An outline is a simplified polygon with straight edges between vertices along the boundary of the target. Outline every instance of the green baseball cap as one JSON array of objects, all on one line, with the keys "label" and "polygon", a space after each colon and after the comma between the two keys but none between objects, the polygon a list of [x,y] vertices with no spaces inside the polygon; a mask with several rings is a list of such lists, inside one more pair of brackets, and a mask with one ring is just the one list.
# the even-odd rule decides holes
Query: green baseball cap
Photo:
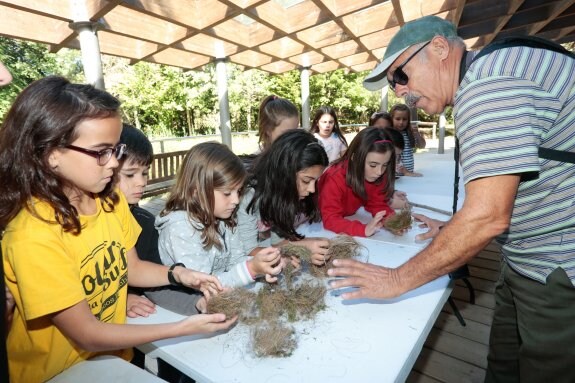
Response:
[{"label": "green baseball cap", "polygon": [[457,32],[454,24],[437,16],[427,16],[405,23],[391,40],[385,52],[381,63],[364,79],[363,84],[366,89],[373,91],[379,90],[387,84],[387,71],[394,61],[407,49],[413,45],[429,41],[438,35],[446,37],[457,37]]}]

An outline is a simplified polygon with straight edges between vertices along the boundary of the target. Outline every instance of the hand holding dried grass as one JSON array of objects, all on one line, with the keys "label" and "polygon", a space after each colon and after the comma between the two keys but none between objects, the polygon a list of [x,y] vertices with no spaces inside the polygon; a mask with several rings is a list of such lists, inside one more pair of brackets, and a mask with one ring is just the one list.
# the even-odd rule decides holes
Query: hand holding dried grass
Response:
[{"label": "hand holding dried grass", "polygon": [[329,240],[328,256],[328,261],[323,266],[311,265],[311,273],[317,277],[327,277],[327,271],[332,265],[334,259],[345,259],[359,256],[362,245],[350,235],[341,234],[335,237],[334,237]]},{"label": "hand holding dried grass", "polygon": [[256,299],[256,294],[243,288],[236,288],[224,292],[208,300],[207,305],[207,313],[211,314],[216,313],[222,313],[226,315],[226,318],[231,318],[237,315],[239,316],[240,321],[247,317],[253,310]]},{"label": "hand holding dried grass", "polygon": [[412,222],[411,209],[406,207],[399,212],[387,218],[384,222],[383,227],[395,235],[403,235],[411,226]]}]

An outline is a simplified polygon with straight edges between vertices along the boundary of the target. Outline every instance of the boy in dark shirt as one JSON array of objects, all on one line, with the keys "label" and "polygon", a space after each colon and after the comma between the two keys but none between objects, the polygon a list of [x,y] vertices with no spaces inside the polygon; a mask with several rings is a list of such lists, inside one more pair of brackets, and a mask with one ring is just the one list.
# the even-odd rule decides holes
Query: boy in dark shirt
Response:
[{"label": "boy in dark shirt", "polygon": [[[131,212],[141,227],[142,231],[135,246],[140,259],[156,263],[162,264],[158,251],[158,234],[154,226],[155,217],[151,213],[140,207],[138,205],[148,181],[149,168],[153,160],[153,146],[143,132],[128,124],[123,124],[120,141],[126,145],[126,151],[118,169],[118,185],[129,203]],[[130,287],[128,291],[127,313],[128,317],[146,316],[155,312],[155,304],[143,295],[143,289]]]},{"label": "boy in dark shirt", "polygon": [[[162,264],[158,250],[158,233],[154,225],[155,218],[151,213],[137,205],[141,199],[148,180],[149,169],[153,159],[153,146],[143,132],[128,124],[124,124],[120,139],[120,142],[126,145],[126,151],[118,169],[119,177],[118,186],[126,197],[133,215],[141,227],[142,231],[136,244],[137,253],[140,259]],[[180,286],[170,286],[151,289],[139,289],[130,287],[127,304],[129,317],[146,316],[155,312],[155,304],[174,312],[184,315],[192,315],[205,310],[205,300],[201,299],[203,295],[195,290]]]}]

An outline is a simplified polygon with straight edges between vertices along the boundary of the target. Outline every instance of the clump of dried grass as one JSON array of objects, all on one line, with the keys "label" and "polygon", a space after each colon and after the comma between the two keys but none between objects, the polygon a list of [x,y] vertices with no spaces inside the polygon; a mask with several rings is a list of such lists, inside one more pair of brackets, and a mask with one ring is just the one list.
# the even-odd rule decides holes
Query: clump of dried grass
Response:
[{"label": "clump of dried grass", "polygon": [[283,280],[287,289],[289,290],[292,288],[295,275],[298,271],[292,264],[290,259],[288,259],[282,271],[283,276]]},{"label": "clump of dried grass", "polygon": [[325,301],[326,287],[322,284],[307,282],[303,282],[293,290],[284,292],[284,303],[288,321],[293,322],[300,319],[311,319],[320,311],[326,308]]},{"label": "clump of dried grass", "polygon": [[325,308],[325,299],[326,289],[323,285],[311,282],[301,282],[296,288],[290,289],[283,289],[279,286],[273,287],[271,285],[265,286],[259,290],[256,299],[256,304],[257,318],[252,323],[260,321],[272,321],[277,320],[285,314],[288,321],[293,322],[300,319],[312,319],[317,313]]},{"label": "clump of dried grass", "polygon": [[303,262],[310,262],[312,254],[310,250],[306,247],[291,243],[289,243],[281,247],[281,255],[287,257],[294,257],[299,259]]},{"label": "clump of dried grass", "polygon": [[359,256],[361,251],[362,245],[350,235],[341,234],[329,240],[328,256],[329,258],[324,265],[319,266],[314,264],[310,265],[310,270],[311,274],[317,277],[327,277],[327,271],[332,265],[334,259],[347,259]]},{"label": "clump of dried grass", "polygon": [[262,323],[254,327],[251,333],[253,351],[257,357],[287,357],[291,355],[295,349],[297,342],[295,336],[295,332],[293,328],[282,324],[276,321],[266,323]]},{"label": "clump of dried grass", "polygon": [[[299,281],[295,284],[295,274],[299,271],[288,261],[284,270],[283,284],[264,284],[257,293],[241,288],[232,289],[210,299],[207,309],[208,313],[224,313],[228,318],[239,314],[239,319],[243,324],[251,326],[252,348],[255,355],[259,357],[286,357],[291,355],[297,344],[294,329],[285,325],[286,322],[294,322],[298,320],[312,320],[315,315],[326,307],[325,302],[326,288],[323,283],[307,280]],[[349,237],[358,246],[347,247],[345,252],[339,247],[344,241],[340,238],[334,241],[334,256],[339,258],[358,253],[359,244]]]},{"label": "clump of dried grass", "polygon": [[256,294],[243,288],[236,288],[223,292],[223,293],[213,297],[207,302],[207,313],[222,313],[226,315],[226,318],[231,318],[238,315],[240,321],[244,320],[251,316],[256,298]]},{"label": "clump of dried grass", "polygon": [[262,287],[258,292],[256,298],[256,307],[258,314],[258,320],[263,321],[276,320],[283,314],[284,308],[284,296],[283,291],[278,286],[267,284]]},{"label": "clump of dried grass", "polygon": [[384,221],[383,227],[391,232],[395,235],[403,235],[406,229],[410,228],[412,223],[412,217],[410,208],[404,208],[398,213],[391,216]]}]

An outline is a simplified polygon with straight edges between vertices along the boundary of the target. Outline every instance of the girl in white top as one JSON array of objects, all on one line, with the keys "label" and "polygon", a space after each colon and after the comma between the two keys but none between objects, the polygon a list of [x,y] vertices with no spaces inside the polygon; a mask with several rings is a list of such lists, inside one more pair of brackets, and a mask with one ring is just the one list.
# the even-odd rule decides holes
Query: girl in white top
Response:
[{"label": "girl in white top", "polygon": [[236,215],[240,192],[246,176],[246,172],[240,159],[224,145],[216,142],[206,142],[193,146],[185,156],[183,164],[178,174],[177,180],[164,209],[156,219],[156,227],[159,233],[158,248],[162,262],[166,264],[183,263],[189,268],[217,276],[224,286],[235,287],[250,284],[259,276],[278,274],[281,270],[279,249],[271,248],[262,249],[250,258],[244,250],[238,233]]},{"label": "girl in white top", "polygon": [[336,111],[332,108],[327,106],[321,106],[315,113],[310,130],[323,146],[328,157],[330,163],[340,158],[347,148],[348,144],[339,127]]}]

